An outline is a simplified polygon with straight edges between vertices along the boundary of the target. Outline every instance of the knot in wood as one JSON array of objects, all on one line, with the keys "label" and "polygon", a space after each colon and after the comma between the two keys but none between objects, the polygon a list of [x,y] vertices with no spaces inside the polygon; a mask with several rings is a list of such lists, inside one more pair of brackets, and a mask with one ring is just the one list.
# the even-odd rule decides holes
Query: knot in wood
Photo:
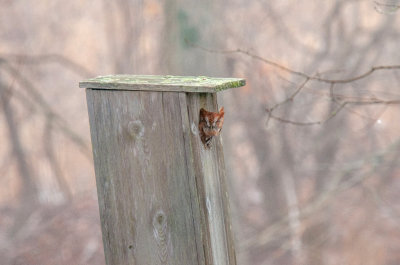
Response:
[{"label": "knot in wood", "polygon": [[153,222],[153,224],[154,228],[158,230],[160,228],[164,228],[162,227],[166,226],[166,218],[165,213],[161,210],[154,215]]},{"label": "knot in wood", "polygon": [[127,130],[130,136],[134,139],[140,138],[143,137],[144,133],[144,127],[141,121],[140,120],[136,120],[134,121],[130,121],[127,126]]},{"label": "knot in wood", "polygon": [[153,231],[155,239],[157,243],[158,249],[158,255],[162,264],[165,264],[168,259],[168,253],[169,237],[168,232],[167,219],[165,213],[161,210],[154,215],[153,220]]}]

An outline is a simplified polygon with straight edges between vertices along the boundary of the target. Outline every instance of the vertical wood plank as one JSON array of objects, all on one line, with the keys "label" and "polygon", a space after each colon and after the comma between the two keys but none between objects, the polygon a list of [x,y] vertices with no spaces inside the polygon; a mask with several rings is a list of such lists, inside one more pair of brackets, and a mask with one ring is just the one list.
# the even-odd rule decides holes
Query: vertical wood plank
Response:
[{"label": "vertical wood plank", "polygon": [[222,144],[219,136],[214,138],[210,149],[205,149],[200,140],[198,133],[199,112],[200,108],[204,108],[210,111],[217,111],[216,93],[186,93],[187,109],[187,113],[191,131],[190,138],[190,148],[185,148],[193,153],[186,156],[193,155],[193,166],[196,180],[197,190],[197,194],[199,198],[199,203],[203,233],[202,241],[205,247],[205,256],[207,260],[207,264],[236,264],[234,248],[234,242],[231,230],[231,223],[229,217],[229,205],[223,157]]},{"label": "vertical wood plank", "polygon": [[204,193],[204,186],[198,173],[200,169],[198,168],[199,164],[194,160],[198,158],[194,154],[192,143],[192,131],[196,131],[197,126],[190,124],[189,117],[187,97],[186,93],[179,93],[182,122],[183,137],[185,145],[185,154],[188,171],[188,180],[191,197],[191,201],[193,212],[193,221],[196,235],[195,237],[197,249],[199,264],[214,264],[212,259],[208,225],[205,211],[203,196],[200,195]]},{"label": "vertical wood plank", "polygon": [[169,92],[113,91],[87,89],[87,95],[96,177],[104,245],[107,264],[199,264],[198,259],[195,224],[192,207],[185,148],[183,137],[179,93]]}]

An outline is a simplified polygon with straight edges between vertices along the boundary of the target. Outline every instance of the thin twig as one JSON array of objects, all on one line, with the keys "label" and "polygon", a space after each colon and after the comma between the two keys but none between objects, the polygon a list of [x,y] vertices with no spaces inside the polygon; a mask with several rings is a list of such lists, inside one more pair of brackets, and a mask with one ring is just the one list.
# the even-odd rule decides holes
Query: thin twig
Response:
[{"label": "thin twig", "polygon": [[268,116],[267,122],[271,118],[279,121],[285,123],[300,126],[306,126],[319,125],[323,124],[327,122],[333,118],[348,105],[396,105],[400,104],[400,100],[372,100],[368,101],[344,101],[342,102],[338,101],[334,101],[339,104],[339,107],[335,110],[327,117],[323,120],[312,122],[299,122],[286,119],[276,116],[274,116],[267,108]]},{"label": "thin twig", "polygon": [[319,125],[323,124],[327,122],[333,118],[348,104],[347,102],[343,102],[337,109],[330,113],[330,115],[323,120],[321,120],[313,122],[302,122],[294,121],[275,116],[270,112],[268,112],[269,117],[281,122],[284,123],[300,126],[308,126]]},{"label": "thin twig", "polygon": [[[272,107],[271,108],[267,108],[266,110],[268,114],[268,119],[267,117],[266,125],[268,125],[270,118],[275,118],[273,119],[281,120],[280,118],[276,117],[273,115],[273,111],[280,106],[285,104],[294,100],[294,99],[300,92],[305,86],[310,79],[308,78],[306,78],[294,92],[287,98],[281,102],[276,104]],[[297,122],[293,122],[294,125]],[[296,124],[299,125],[301,124]],[[304,125],[303,123],[302,125]]]}]

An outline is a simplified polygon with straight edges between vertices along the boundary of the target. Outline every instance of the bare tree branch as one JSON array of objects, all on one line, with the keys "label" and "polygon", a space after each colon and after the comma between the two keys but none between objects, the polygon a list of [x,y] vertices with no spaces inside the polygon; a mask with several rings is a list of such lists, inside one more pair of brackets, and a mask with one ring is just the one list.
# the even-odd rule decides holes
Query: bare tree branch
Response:
[{"label": "bare tree branch", "polygon": [[0,65],[3,65],[5,70],[18,82],[19,82],[24,89],[31,95],[31,97],[43,111],[47,117],[53,117],[54,124],[71,140],[78,146],[79,146],[87,158],[91,159],[91,152],[89,147],[87,143],[81,136],[76,133],[72,131],[70,127],[64,119],[53,110],[51,106],[47,103],[38,91],[38,89],[24,76],[16,69],[10,65],[6,60],[0,60]]},{"label": "bare tree branch", "polygon": [[62,55],[56,54],[46,54],[36,55],[14,54],[0,54],[0,62],[12,61],[24,64],[36,64],[53,63],[57,63],[70,70],[80,76],[87,77],[93,76],[95,74],[82,65]]},{"label": "bare tree branch", "polygon": [[[398,10],[400,9],[400,5],[394,4],[389,4],[381,3],[377,1],[374,1],[375,7],[374,5],[374,9],[378,12],[382,14],[390,13],[394,13]],[[387,11],[382,10],[384,9],[387,9]]]},{"label": "bare tree branch", "polygon": [[193,47],[197,48],[206,52],[212,53],[223,54],[243,54],[249,57],[267,64],[284,71],[307,79],[325,83],[334,84],[339,84],[350,83],[358,80],[363,79],[370,75],[376,71],[387,70],[400,70],[400,65],[392,65],[374,66],[369,70],[359,75],[352,77],[341,79],[329,79],[323,78],[318,75],[312,75],[304,73],[300,71],[294,70],[290,68],[268,59],[262,57],[258,55],[248,51],[240,49],[228,50],[218,50],[206,48],[197,44],[192,43],[187,40],[185,41]]},{"label": "bare tree branch", "polygon": [[[400,104],[400,99],[390,100],[385,100],[374,98],[359,98],[356,100],[341,100],[342,97],[334,94],[333,91],[334,85],[341,84],[351,83],[365,78],[377,71],[388,70],[400,70],[400,65],[391,65],[373,66],[367,71],[357,76],[341,79],[329,79],[320,77],[321,74],[311,75],[289,68],[278,63],[264,58],[256,54],[241,49],[229,50],[220,50],[210,49],[190,42],[186,40],[187,43],[193,47],[197,48],[206,52],[222,54],[232,54],[236,53],[243,54],[279,69],[289,73],[295,75],[305,78],[305,79],[289,97],[270,108],[266,109],[268,115],[266,123],[267,126],[271,118],[280,122],[300,126],[310,126],[323,124],[329,121],[345,108],[346,105],[394,105]],[[305,122],[289,120],[275,115],[273,113],[275,109],[289,102],[292,102],[295,98],[302,90],[309,81],[315,81],[330,84],[330,96],[333,101],[338,104],[338,108],[329,114],[325,119],[312,122]]]}]

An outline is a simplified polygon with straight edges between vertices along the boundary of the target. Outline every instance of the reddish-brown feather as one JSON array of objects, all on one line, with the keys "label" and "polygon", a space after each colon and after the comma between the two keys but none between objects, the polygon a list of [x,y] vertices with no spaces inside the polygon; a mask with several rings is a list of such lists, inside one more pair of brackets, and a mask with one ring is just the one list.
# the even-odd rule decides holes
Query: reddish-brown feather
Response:
[{"label": "reddish-brown feather", "polygon": [[211,141],[214,136],[218,136],[222,128],[224,119],[224,109],[222,106],[219,111],[220,112],[211,112],[207,111],[203,108],[200,109],[199,118],[199,130],[201,140],[207,149],[211,146]]}]

